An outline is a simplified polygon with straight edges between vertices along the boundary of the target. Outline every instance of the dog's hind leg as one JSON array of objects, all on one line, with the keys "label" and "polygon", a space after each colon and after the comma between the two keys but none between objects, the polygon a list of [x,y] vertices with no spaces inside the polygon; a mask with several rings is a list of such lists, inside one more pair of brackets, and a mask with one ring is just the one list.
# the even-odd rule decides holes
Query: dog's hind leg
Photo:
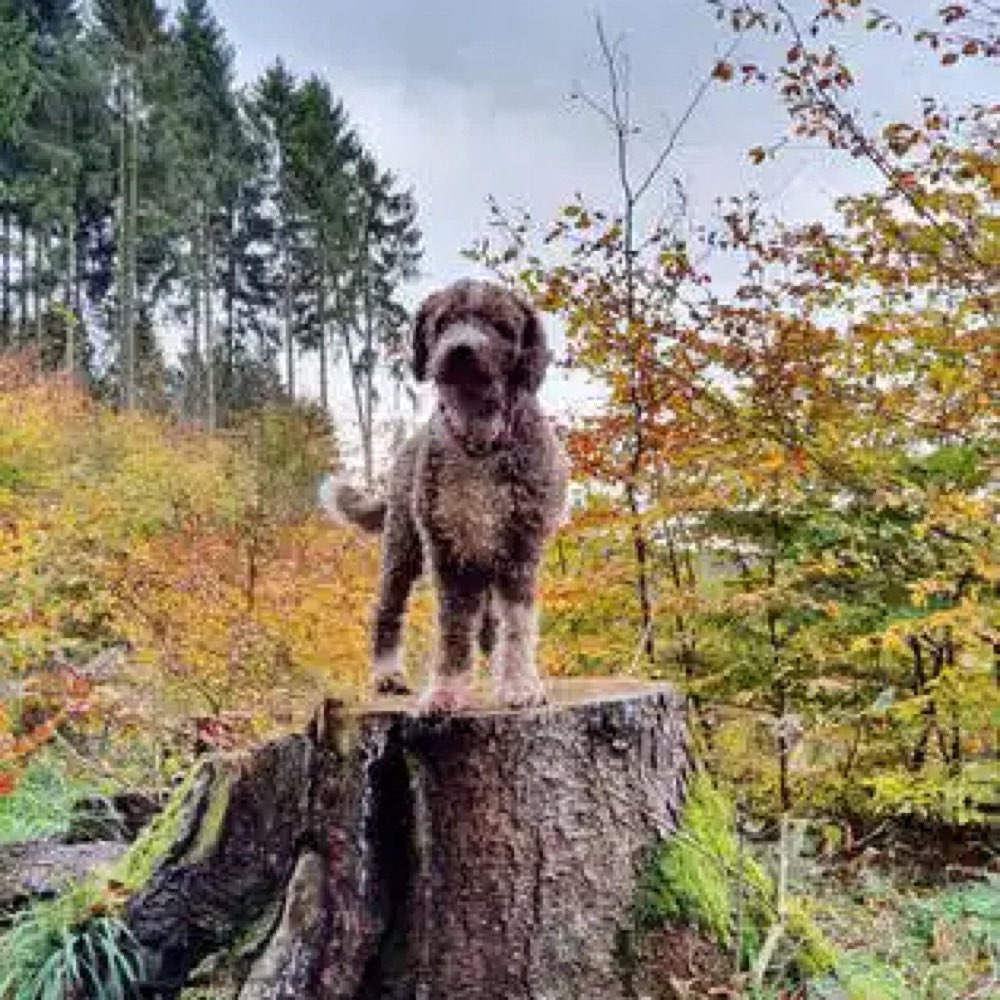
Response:
[{"label": "dog's hind leg", "polygon": [[472,676],[474,639],[484,600],[488,594],[488,582],[484,573],[465,567],[437,571],[438,603],[438,644],[431,683],[421,700],[422,708],[432,712],[452,711],[466,707]]},{"label": "dog's hind leg", "polygon": [[404,694],[410,691],[402,661],[402,628],[408,597],[413,584],[422,571],[422,554],[419,536],[412,519],[407,512],[392,510],[386,523],[382,540],[380,584],[373,631],[373,684],[379,693]]}]

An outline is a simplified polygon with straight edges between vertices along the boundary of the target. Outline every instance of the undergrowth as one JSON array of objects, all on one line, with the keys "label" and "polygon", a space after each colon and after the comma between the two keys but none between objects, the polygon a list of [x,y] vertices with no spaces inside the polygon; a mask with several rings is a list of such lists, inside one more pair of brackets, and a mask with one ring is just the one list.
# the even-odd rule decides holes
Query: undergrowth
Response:
[{"label": "undergrowth", "polygon": [[0,843],[9,843],[65,834],[69,827],[74,802],[84,796],[106,791],[95,786],[93,779],[80,777],[54,748],[48,748],[32,758],[13,791],[7,795],[0,795]]},{"label": "undergrowth", "polygon": [[[779,919],[777,888],[761,864],[742,847],[736,832],[734,807],[728,798],[716,788],[706,772],[697,772],[690,784],[679,828],[657,849],[640,894],[638,912],[639,930],[650,930],[673,921],[697,927],[724,950],[735,952],[738,945],[741,969],[754,961],[770,929]],[[784,900],[783,933],[792,947],[792,961],[802,977],[822,974],[834,966],[837,955],[811,918],[811,906],[805,898],[793,897]]]},{"label": "undergrowth", "polygon": [[679,829],[656,850],[638,899],[637,926],[640,936],[671,924],[695,926],[731,958],[733,971],[738,941],[741,969],[750,970],[758,960],[767,968],[728,976],[720,994],[766,1000],[793,996],[805,1000],[951,1000],[993,997],[1000,982],[1000,875],[962,869],[965,881],[949,884],[943,864],[938,883],[929,885],[893,860],[891,845],[885,855],[890,864],[878,868],[875,857],[852,862],[811,856],[794,837],[784,844],[786,874],[779,947],[761,956],[767,936],[779,920],[778,889],[769,872],[778,862],[773,848],[766,865],[739,844],[733,806],[702,772],[692,779]]},{"label": "undergrowth", "polygon": [[69,886],[55,899],[39,901],[16,917],[0,938],[0,1000],[64,1000],[73,996],[90,1000],[124,1000],[133,995],[132,986],[142,973],[141,951],[121,917],[127,897],[148,880],[156,866],[173,843],[185,818],[185,806],[200,771],[193,768],[185,782],[178,786],[162,813],[147,826],[119,862]]},{"label": "undergrowth", "polygon": [[824,930],[838,943],[840,955],[835,975],[811,982],[809,996],[818,1000],[947,1000],[994,996],[1000,983],[1000,877],[993,875],[978,881],[916,889],[907,874],[878,872],[866,868],[847,886],[837,884],[827,889],[817,916]]},{"label": "undergrowth", "polygon": [[55,899],[37,903],[18,917],[0,940],[0,996],[5,1000],[65,1000],[70,997],[86,997],[90,1000],[124,1000],[131,995],[131,986],[141,974],[141,952],[126,926],[115,912],[120,903],[105,886],[93,880],[83,880]]}]

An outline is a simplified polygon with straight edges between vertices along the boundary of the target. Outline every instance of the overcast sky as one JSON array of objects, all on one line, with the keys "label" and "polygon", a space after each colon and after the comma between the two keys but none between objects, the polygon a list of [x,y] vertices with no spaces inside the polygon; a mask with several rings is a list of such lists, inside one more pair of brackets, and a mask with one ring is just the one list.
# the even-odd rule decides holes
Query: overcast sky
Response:
[{"label": "overcast sky", "polygon": [[[321,74],[343,100],[360,134],[382,162],[416,193],[426,250],[422,276],[411,292],[414,298],[471,270],[459,252],[485,231],[487,196],[524,207],[543,220],[577,190],[608,203],[614,184],[611,138],[594,115],[567,99],[575,84],[598,96],[605,83],[594,32],[595,15],[603,17],[610,35],[624,37],[632,65],[633,108],[646,129],[640,141],[649,155],[733,38],[702,0],[280,0],[214,0],[213,7],[235,48],[240,81],[248,82],[279,55],[296,75]],[[731,85],[714,87],[685,132],[669,170],[687,185],[696,214],[707,216],[714,198],[754,186],[783,218],[817,217],[827,213],[833,198],[872,179],[864,167],[818,149],[792,148],[761,169],[748,164],[746,149],[780,137],[785,120],[767,91]],[[864,35],[844,40],[867,107],[882,109],[887,116],[910,113],[923,92],[940,91],[942,74],[912,47]],[[995,96],[995,80],[977,60],[942,75],[951,93]],[[885,0],[880,6],[910,19],[939,5],[935,0]],[[753,61],[761,42],[745,42],[735,59]],[[559,378],[550,386],[550,398],[565,397],[569,387]],[[795,0],[797,10],[811,9],[816,0]]]}]

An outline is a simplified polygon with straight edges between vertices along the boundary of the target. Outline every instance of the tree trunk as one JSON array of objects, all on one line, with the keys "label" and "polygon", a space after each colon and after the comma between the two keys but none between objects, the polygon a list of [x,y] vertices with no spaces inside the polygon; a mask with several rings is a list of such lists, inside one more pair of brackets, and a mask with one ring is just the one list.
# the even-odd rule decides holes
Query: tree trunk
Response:
[{"label": "tree trunk", "polygon": [[20,236],[20,268],[19,291],[19,325],[18,340],[21,345],[26,344],[29,339],[30,320],[29,303],[30,272],[29,255],[29,226],[27,216],[22,214],[19,220]]},{"label": "tree trunk", "polygon": [[[370,490],[374,482],[373,435],[375,394],[373,381],[375,364],[374,325],[369,275],[366,270],[364,281],[364,369],[364,421],[361,429],[362,438],[365,484]],[[366,230],[366,247],[370,239]]]},{"label": "tree trunk", "polygon": [[130,310],[130,289],[128,283],[128,188],[128,138],[129,134],[128,119],[129,112],[128,87],[123,76],[118,85],[119,109],[120,113],[119,134],[118,193],[116,245],[116,267],[117,289],[116,330],[119,352],[120,403],[124,407],[130,407],[132,402],[129,375],[131,368],[130,350],[132,345],[127,330],[128,322],[126,317]]},{"label": "tree trunk", "polygon": [[12,212],[9,205],[5,205],[3,211],[2,261],[0,261],[0,284],[2,284],[2,306],[0,306],[0,320],[3,336],[0,340],[0,344],[8,344],[13,342],[13,327],[11,301],[11,260],[13,252],[11,218]]},{"label": "tree trunk", "polygon": [[47,240],[44,229],[39,229],[35,236],[34,245],[34,265],[33,282],[35,302],[34,329],[35,350],[37,355],[37,363],[40,368],[44,368],[44,350],[45,316],[47,308],[43,260]]},{"label": "tree trunk", "polygon": [[127,238],[124,250],[126,257],[126,282],[123,317],[124,332],[127,348],[127,370],[126,391],[127,409],[136,409],[138,401],[138,348],[135,325],[135,310],[138,285],[137,263],[138,215],[138,154],[139,132],[138,112],[140,101],[138,89],[138,70],[133,66],[130,76],[128,100],[128,138],[126,222],[125,229]]},{"label": "tree trunk", "polygon": [[286,382],[289,399],[295,401],[294,339],[292,299],[292,266],[290,245],[286,234],[283,252],[283,285],[282,296],[283,324],[286,358]]},{"label": "tree trunk", "polygon": [[234,406],[236,334],[236,306],[239,276],[239,263],[237,255],[239,232],[239,219],[238,210],[235,204],[230,204],[229,209],[226,254],[226,326],[225,363],[222,381],[222,388],[227,410],[231,410]]},{"label": "tree trunk", "polygon": [[317,304],[317,320],[319,339],[320,386],[320,402],[322,410],[325,415],[329,415],[329,369],[327,335],[327,299],[325,266],[321,263],[318,279]]},{"label": "tree trunk", "polygon": [[191,373],[192,384],[189,393],[191,411],[189,416],[198,421],[204,420],[205,405],[202,382],[203,372],[203,359],[201,345],[201,299],[202,265],[201,211],[199,202],[191,230],[191,276],[190,299],[191,343],[192,360]]},{"label": "tree trunk", "polygon": [[76,369],[76,334],[79,318],[74,309],[73,299],[74,293],[74,279],[77,266],[76,259],[76,244],[74,228],[74,219],[72,210],[67,210],[64,220],[63,234],[66,257],[66,268],[64,273],[63,302],[65,313],[64,370],[69,374],[74,374]]},{"label": "tree trunk", "polygon": [[443,717],[416,716],[404,699],[383,700],[360,712],[327,702],[305,736],[291,736],[238,759],[209,759],[189,789],[166,860],[128,906],[129,926],[147,951],[148,996],[175,996],[197,963],[252,937],[259,942],[237,981],[241,999],[300,998],[305,1000],[598,998],[612,1000],[632,995],[619,945],[634,923],[633,905],[640,869],[650,847],[676,827],[688,766],[683,703],[667,686],[613,681],[565,681],[552,684],[553,707],[531,712],[474,711]]},{"label": "tree trunk", "polygon": [[206,208],[205,215],[205,245],[206,249],[204,282],[205,292],[205,360],[207,407],[207,428],[213,433],[217,428],[216,352],[215,341],[213,299],[215,262],[214,239],[210,209]]},{"label": "tree trunk", "polygon": [[86,275],[88,256],[88,250],[87,231],[84,223],[75,217],[73,237],[75,250],[74,255],[74,266],[73,309],[77,319],[78,328],[85,341],[84,308]]}]

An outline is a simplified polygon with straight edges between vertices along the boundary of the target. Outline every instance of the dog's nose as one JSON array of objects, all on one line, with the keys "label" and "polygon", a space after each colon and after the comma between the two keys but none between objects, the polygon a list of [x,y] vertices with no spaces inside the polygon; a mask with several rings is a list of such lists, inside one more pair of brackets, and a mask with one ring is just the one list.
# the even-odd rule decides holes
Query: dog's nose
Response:
[{"label": "dog's nose", "polygon": [[459,342],[448,350],[444,357],[439,369],[439,378],[446,383],[454,385],[466,385],[479,383],[488,378],[487,374],[478,356],[476,346],[467,342]]}]

